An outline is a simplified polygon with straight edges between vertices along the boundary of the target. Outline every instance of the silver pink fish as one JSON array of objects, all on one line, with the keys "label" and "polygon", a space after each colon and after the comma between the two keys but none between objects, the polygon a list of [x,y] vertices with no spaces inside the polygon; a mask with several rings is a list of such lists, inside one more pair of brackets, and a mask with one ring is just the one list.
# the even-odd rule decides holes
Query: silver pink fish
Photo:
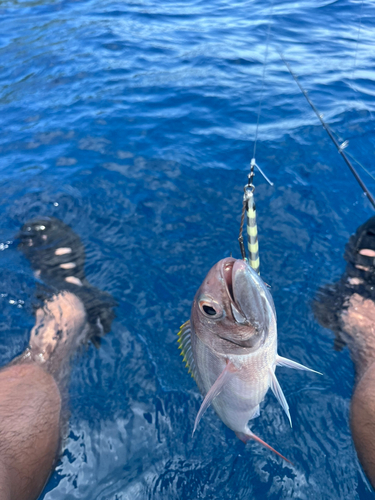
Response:
[{"label": "silver pink fish", "polygon": [[254,439],[269,448],[283,458],[279,453],[253,433],[248,426],[249,421],[260,414],[260,405],[270,387],[285,411],[291,424],[288,405],[275,374],[276,366],[282,366],[303,370],[314,371],[294,361],[282,357],[277,354],[277,335],[276,312],[272,297],[265,284],[259,276],[245,261],[227,258],[220,261],[211,269],[197,292],[193,303],[190,320],[182,326],[179,335],[179,341],[183,356],[204,398],[196,418],[193,433],[205,411],[211,404],[222,421],[245,443],[250,439]]}]

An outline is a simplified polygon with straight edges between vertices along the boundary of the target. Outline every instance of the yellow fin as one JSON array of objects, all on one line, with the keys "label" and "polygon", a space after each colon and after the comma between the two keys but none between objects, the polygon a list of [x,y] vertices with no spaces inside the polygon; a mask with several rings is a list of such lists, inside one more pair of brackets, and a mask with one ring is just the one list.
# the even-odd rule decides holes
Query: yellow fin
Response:
[{"label": "yellow fin", "polygon": [[177,341],[179,345],[178,348],[181,350],[180,355],[183,356],[183,361],[189,372],[194,379],[195,365],[191,344],[191,334],[190,321],[186,321],[183,325],[182,324],[178,333],[178,339]]}]

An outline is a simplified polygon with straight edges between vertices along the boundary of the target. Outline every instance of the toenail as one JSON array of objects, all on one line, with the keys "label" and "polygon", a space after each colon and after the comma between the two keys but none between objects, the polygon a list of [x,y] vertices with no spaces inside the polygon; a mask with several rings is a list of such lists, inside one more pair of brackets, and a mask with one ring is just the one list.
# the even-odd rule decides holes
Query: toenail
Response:
[{"label": "toenail", "polygon": [[359,285],[364,283],[365,282],[362,279],[358,278],[353,277],[355,278],[350,278],[348,279],[348,283],[352,285]]},{"label": "toenail", "polygon": [[375,257],[375,251],[370,249],[361,249],[360,251],[359,249],[359,254],[364,256],[371,257]]},{"label": "toenail", "polygon": [[65,269],[72,269],[76,267],[76,264],[72,262],[68,262],[70,263],[66,263],[60,264],[60,268]]},{"label": "toenail", "polygon": [[360,270],[369,271],[370,269],[371,268],[359,265],[356,265],[355,267]]},{"label": "toenail", "polygon": [[70,277],[66,277],[65,280],[66,281],[73,284],[80,286],[84,286],[83,285],[80,279],[73,276],[68,276]]},{"label": "toenail", "polygon": [[71,253],[72,251],[72,249],[68,247],[62,247],[55,250],[55,255],[59,256]]}]

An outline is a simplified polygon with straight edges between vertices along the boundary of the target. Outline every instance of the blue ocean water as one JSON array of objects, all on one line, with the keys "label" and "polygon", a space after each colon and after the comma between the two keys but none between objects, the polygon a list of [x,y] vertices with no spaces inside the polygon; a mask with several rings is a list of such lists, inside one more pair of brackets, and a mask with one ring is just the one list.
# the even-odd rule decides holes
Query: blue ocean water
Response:
[{"label": "blue ocean water", "polygon": [[[288,499],[373,499],[357,459],[348,424],[354,370],[348,352],[334,352],[332,335],[315,322],[310,304],[318,287],[339,278],[345,266],[342,256],[347,238],[374,212],[278,56],[281,49],[318,108],[341,140],[349,140],[348,152],[370,169],[374,150],[375,4],[360,0],[249,1],[199,0],[0,0],[0,171],[1,201],[0,226],[1,272],[0,363],[5,364],[25,348],[33,321],[31,304],[35,281],[29,265],[12,242],[21,224],[35,215],[54,215],[72,226],[87,247],[86,277],[95,285],[111,293],[119,303],[112,332],[105,337],[99,350],[92,347],[77,356],[72,370],[70,424],[63,454],[41,498],[45,500]],[[208,270],[221,257],[240,254],[237,243],[243,190],[251,158],[260,96],[262,100],[256,159],[275,184],[271,188],[258,174],[255,178],[262,277],[270,284],[278,315],[280,353],[324,372],[324,377],[280,369],[278,376],[290,406],[293,430],[272,394],[267,397],[253,431],[293,461],[293,467],[253,442],[245,447],[209,409],[193,439],[191,434],[202,397],[181,361],[175,338],[179,327],[189,316],[192,298]],[[263,86],[263,66],[268,28],[270,27],[268,58]],[[375,182],[362,173],[373,191]]]}]

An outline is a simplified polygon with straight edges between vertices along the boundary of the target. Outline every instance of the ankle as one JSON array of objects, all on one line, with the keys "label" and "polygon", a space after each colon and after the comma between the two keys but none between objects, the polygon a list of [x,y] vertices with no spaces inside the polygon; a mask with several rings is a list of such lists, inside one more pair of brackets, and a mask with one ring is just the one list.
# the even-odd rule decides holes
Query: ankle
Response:
[{"label": "ankle", "polygon": [[71,351],[76,349],[82,342],[82,335],[87,334],[87,321],[85,309],[80,299],[72,293],[66,291],[62,291],[44,303],[43,307],[36,310],[36,322],[30,334],[29,349],[28,347],[29,355],[32,359],[40,364],[44,364],[60,352],[63,352],[65,356]]}]

